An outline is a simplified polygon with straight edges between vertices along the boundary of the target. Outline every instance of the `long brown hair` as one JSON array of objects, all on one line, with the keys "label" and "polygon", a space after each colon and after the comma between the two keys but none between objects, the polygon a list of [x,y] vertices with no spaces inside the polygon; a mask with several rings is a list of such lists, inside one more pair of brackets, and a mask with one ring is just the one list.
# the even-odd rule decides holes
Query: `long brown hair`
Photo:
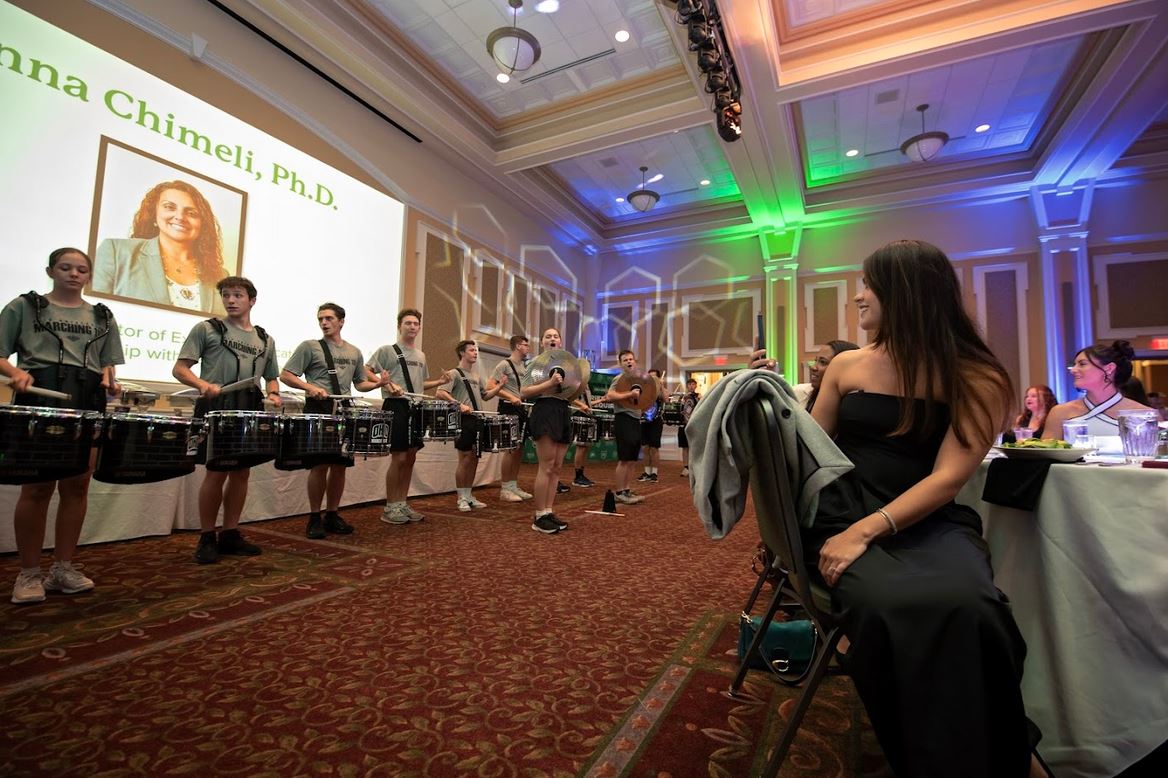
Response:
[{"label": "long brown hair", "polygon": [[[1045,423],[1045,418],[1053,407],[1057,404],[1057,400],[1051,388],[1045,385],[1031,385],[1023,395],[1023,409],[1021,414],[1017,418],[1015,422],[1015,427],[1024,427],[1028,426],[1033,418],[1033,413],[1025,404],[1025,397],[1031,390],[1035,390],[1036,393],[1043,409],[1043,427]],[[1039,432],[1043,429],[1040,427]]]},{"label": "long brown hair", "polygon": [[[963,445],[970,445],[970,432],[977,431],[978,417],[992,420],[996,430],[980,429],[988,439],[1005,426],[1014,391],[1007,371],[985,343],[963,306],[958,278],[948,257],[938,247],[920,240],[899,240],[883,246],[863,261],[864,281],[881,303],[880,324],[872,343],[887,352],[902,388],[900,416],[894,435],[908,434],[920,420],[924,434],[934,430],[940,418],[940,403],[949,403],[955,437]],[[918,420],[913,394],[923,373],[925,394],[923,419]],[[985,379],[994,386],[994,397],[971,391],[971,376]]]},{"label": "long brown hair", "polygon": [[209,203],[199,190],[181,179],[159,183],[146,193],[133,219],[131,238],[156,238],[160,232],[157,222],[157,207],[162,194],[167,189],[182,191],[192,198],[201,219],[200,231],[192,249],[197,261],[200,279],[206,283],[216,282],[228,275],[223,263],[220,227]]}]

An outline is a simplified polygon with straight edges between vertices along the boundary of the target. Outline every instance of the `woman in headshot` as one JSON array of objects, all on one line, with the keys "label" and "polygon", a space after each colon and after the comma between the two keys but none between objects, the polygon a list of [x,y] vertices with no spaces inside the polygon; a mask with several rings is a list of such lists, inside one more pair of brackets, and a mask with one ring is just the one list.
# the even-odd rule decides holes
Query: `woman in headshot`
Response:
[{"label": "woman in headshot", "polygon": [[1043,437],[1057,439],[1063,438],[1063,423],[1069,421],[1088,422],[1088,436],[1119,436],[1117,414],[1124,410],[1148,410],[1149,406],[1125,397],[1119,388],[1131,378],[1134,351],[1127,340],[1117,340],[1108,345],[1101,344],[1087,347],[1077,353],[1072,364],[1068,367],[1076,389],[1084,392],[1084,397],[1054,406],[1048,416]]},{"label": "woman in headshot", "polygon": [[820,390],[822,378],[828,366],[837,355],[845,351],[855,350],[860,347],[852,342],[841,340],[832,340],[819,349],[815,360],[809,361],[810,381],[810,392],[805,404],[806,411],[811,412],[813,408]]},{"label": "woman in headshot", "polygon": [[1023,411],[1014,421],[1013,428],[1024,428],[1032,430],[1035,437],[1043,437],[1045,423],[1050,410],[1058,403],[1053,392],[1047,385],[1033,385],[1027,388],[1024,398]]},{"label": "woman in headshot", "polygon": [[[1005,597],[996,588],[978,514],[953,501],[1009,420],[1014,390],[1003,366],[986,345],[962,305],[960,284],[944,252],[923,241],[896,241],[877,250],[863,262],[864,287],[856,297],[860,328],[869,333],[870,345],[837,355],[824,375],[812,415],[856,467],[822,492],[815,520],[803,535],[809,564],[832,590],[832,608],[851,644],[842,663],[854,681],[893,773],[903,778],[954,775],[985,777],[1043,775],[1032,750],[1037,734],[1025,717],[1020,685],[1026,648]],[[767,363],[757,352],[753,364]]]},{"label": "woman in headshot", "polygon": [[226,315],[215,286],[217,282],[229,274],[223,266],[220,228],[208,201],[193,185],[181,180],[161,182],[146,193],[133,219],[130,238],[104,239],[97,249],[92,285],[92,291],[201,312]]},{"label": "woman in headshot", "polygon": [[[0,374],[12,380],[14,406],[52,406],[84,411],[104,411],[107,396],[121,393],[115,377],[115,366],[124,362],[118,326],[108,308],[86,302],[81,295],[91,276],[91,259],[77,248],[61,248],[50,253],[47,272],[54,286],[46,296],[30,292],[9,302],[0,313]],[[83,473],[65,467],[53,474],[64,477],[23,484],[14,511],[14,529],[21,568],[12,590],[12,603],[23,604],[42,602],[48,590],[74,594],[94,589],[94,582],[71,564],[84,520],[95,451]],[[60,492],[54,533],[53,562],[46,576],[41,567],[41,555],[46,532],[47,514],[54,492]],[[70,401],[50,399],[28,391],[36,387],[64,392],[70,396]],[[16,352],[17,365],[7,358]]]}]

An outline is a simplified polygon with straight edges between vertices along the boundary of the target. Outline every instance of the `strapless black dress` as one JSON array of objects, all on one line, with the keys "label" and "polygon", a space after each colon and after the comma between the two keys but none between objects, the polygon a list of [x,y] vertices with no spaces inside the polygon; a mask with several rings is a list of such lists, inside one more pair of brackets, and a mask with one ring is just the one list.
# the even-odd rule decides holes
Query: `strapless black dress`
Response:
[{"label": "strapless black dress", "polygon": [[[890,765],[898,777],[972,776],[998,778],[1027,775],[1033,738],[1025,717],[1020,690],[1025,646],[1004,596],[996,589],[978,515],[970,508],[951,503],[897,534],[877,540],[844,572],[833,592],[833,608],[852,643],[844,666],[854,680]],[[949,421],[947,408],[941,407],[934,433],[924,432],[920,423],[909,435],[889,437],[898,424],[900,397],[860,392],[842,397],[836,443],[856,467],[822,492],[815,524],[804,533],[809,564],[815,565],[824,541],[888,503],[930,474]]]}]

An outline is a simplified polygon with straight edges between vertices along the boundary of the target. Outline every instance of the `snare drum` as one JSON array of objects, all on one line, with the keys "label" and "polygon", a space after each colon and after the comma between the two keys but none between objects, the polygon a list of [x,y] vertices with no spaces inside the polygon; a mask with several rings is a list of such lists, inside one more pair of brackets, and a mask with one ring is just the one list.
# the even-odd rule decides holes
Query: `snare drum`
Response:
[{"label": "snare drum", "polygon": [[581,414],[576,414],[571,417],[572,438],[578,444],[591,444],[597,442],[598,438],[598,427],[596,418]]},{"label": "snare drum", "polygon": [[279,446],[274,467],[280,470],[295,470],[311,468],[319,464],[347,464],[344,451],[346,440],[346,425],[343,419],[331,415],[319,414],[287,414],[279,417]]},{"label": "snare drum", "polygon": [[344,410],[348,454],[359,454],[365,457],[378,457],[390,454],[392,423],[393,415],[392,411],[378,410],[366,407],[349,407]]},{"label": "snare drum", "polygon": [[252,467],[272,460],[277,456],[279,448],[279,417],[275,414],[258,411],[243,411],[228,410],[206,412],[205,421],[207,434],[206,465],[209,470],[226,471]]},{"label": "snare drum", "polygon": [[412,438],[425,440],[450,441],[458,439],[460,432],[460,410],[458,404],[440,400],[424,400],[410,399],[411,410]]},{"label": "snare drum", "polygon": [[0,406],[0,484],[20,484],[52,481],[85,473],[89,468],[91,450],[102,426],[101,413],[31,406]]},{"label": "snare drum", "polygon": [[671,401],[663,404],[661,417],[664,424],[674,426],[684,426],[685,420],[681,401]]},{"label": "snare drum", "polygon": [[607,441],[615,439],[615,406],[611,403],[596,403],[593,407],[594,419],[596,423],[597,431],[597,439]]},{"label": "snare drum", "polygon": [[101,446],[94,478],[99,481],[118,484],[150,483],[183,476],[193,472],[197,461],[198,448],[202,438],[203,420],[142,413],[114,413],[106,417],[101,436]]},{"label": "snare drum", "polygon": [[469,414],[475,418],[478,430],[477,449],[480,454],[514,450],[519,445],[519,429],[518,416],[485,412],[473,412]]}]

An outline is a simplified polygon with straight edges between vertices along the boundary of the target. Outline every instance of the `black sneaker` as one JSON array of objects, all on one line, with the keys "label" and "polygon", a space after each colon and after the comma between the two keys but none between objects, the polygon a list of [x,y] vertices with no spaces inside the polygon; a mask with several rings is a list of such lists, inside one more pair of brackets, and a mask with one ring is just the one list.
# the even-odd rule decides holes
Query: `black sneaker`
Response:
[{"label": "black sneaker", "polygon": [[574,478],[573,485],[585,488],[593,487],[596,484],[585,475],[581,473]]},{"label": "black sneaker", "polygon": [[530,527],[534,530],[546,534],[557,534],[560,530],[559,525],[553,520],[550,514],[546,514],[535,519]]},{"label": "black sneaker", "polygon": [[219,554],[251,556],[256,556],[262,554],[262,548],[245,540],[238,529],[231,529],[219,532],[217,547]]},{"label": "black sneaker", "polygon": [[658,481],[658,474],[656,473],[652,473],[654,474],[650,474],[649,478],[647,480],[652,483],[657,483]]},{"label": "black sneaker", "polygon": [[329,511],[324,514],[323,524],[326,532],[334,534],[352,534],[354,531],[354,527],[341,518],[337,512],[333,511]]},{"label": "black sneaker", "polygon": [[647,482],[652,480],[652,476],[648,472],[643,472],[636,480],[639,482]]},{"label": "black sneaker", "polygon": [[217,545],[216,533],[213,531],[201,533],[197,547],[194,556],[195,561],[200,564],[212,564],[219,562],[219,553]]},{"label": "black sneaker", "polygon": [[326,534],[323,521],[319,513],[311,513],[309,517],[306,529],[306,537],[310,539],[322,539],[326,538]]},{"label": "black sneaker", "polygon": [[546,514],[546,518],[550,519],[558,528],[561,531],[568,529],[569,525],[565,522],[559,519],[553,514]]},{"label": "black sneaker", "polygon": [[557,482],[556,493],[559,494],[570,492],[570,487],[562,482]]}]

